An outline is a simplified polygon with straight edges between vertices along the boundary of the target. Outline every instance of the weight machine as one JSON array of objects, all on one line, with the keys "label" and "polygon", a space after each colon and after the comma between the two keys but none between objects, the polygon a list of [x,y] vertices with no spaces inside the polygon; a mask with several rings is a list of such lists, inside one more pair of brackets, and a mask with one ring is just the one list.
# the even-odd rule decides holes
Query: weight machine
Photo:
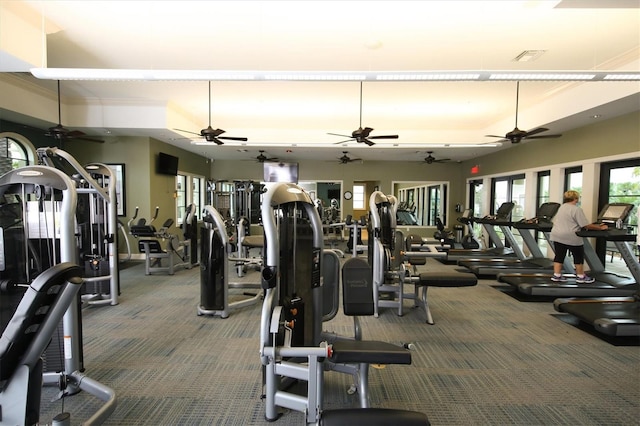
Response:
[{"label": "weight machine", "polygon": [[[76,297],[78,289],[67,285],[61,306],[65,308],[57,338],[51,341],[41,363],[36,359],[41,357],[46,345],[43,340],[48,341],[59,317],[61,307],[53,308],[49,311],[51,321],[43,320],[42,330],[34,337],[39,343],[30,345],[23,356],[15,351],[13,340],[22,338],[14,333],[22,320],[31,320],[33,311],[30,301],[24,298],[49,285],[51,280],[62,285],[61,280],[71,280],[76,284],[84,284],[87,278],[79,279],[77,232],[75,217],[77,206],[76,182],[58,169],[46,166],[27,166],[8,172],[0,178],[0,278],[3,282],[2,286],[12,297],[2,297],[2,315],[15,311],[2,337],[2,365],[4,382],[0,383],[0,415],[4,416],[0,422],[11,424],[31,424],[27,419],[38,419],[39,403],[36,409],[33,400],[40,397],[39,386],[56,386],[60,390],[59,397],[66,398],[83,390],[105,402],[84,424],[101,424],[116,407],[116,395],[112,389],[86,376],[83,361],[80,300]],[[24,293],[17,306],[5,307],[5,299],[13,300],[20,292]],[[4,356],[10,354],[6,365]],[[38,320],[48,317],[40,314]]]},{"label": "weight machine", "polygon": [[[368,364],[411,364],[411,353],[404,348],[384,342],[338,339],[329,344],[321,331],[325,310],[323,306],[325,296],[322,282],[323,236],[321,219],[309,195],[294,183],[276,183],[267,187],[262,206],[262,216],[265,233],[265,265],[262,271],[262,286],[265,291],[260,324],[260,354],[264,375],[265,418],[268,422],[279,419],[278,406],[306,413],[306,424],[353,424],[355,419],[364,424],[428,425],[425,414],[398,410],[371,409],[368,405]],[[346,315],[362,315],[373,313],[370,269],[360,267],[362,259],[355,258],[348,260],[356,265],[343,272],[343,299]],[[359,379],[360,409],[323,410],[323,378],[325,369],[354,373]],[[293,381],[306,382],[306,394],[297,394],[287,389]],[[335,289],[338,283],[333,282],[330,288]]]},{"label": "weight machine", "polygon": [[223,318],[227,318],[233,309],[237,309],[257,303],[262,299],[262,292],[251,294],[244,293],[250,298],[229,303],[229,288],[247,288],[260,289],[260,283],[229,283],[229,262],[242,263],[244,259],[228,256],[234,250],[227,233],[225,221],[217,210],[211,206],[204,206],[203,225],[201,229],[201,300],[198,309],[198,315],[217,315]]},{"label": "weight machine", "polygon": [[[186,209],[181,227],[185,240],[180,240],[178,236],[170,233],[169,230],[174,222],[171,218],[167,219],[158,230],[152,224],[159,214],[159,207],[156,207],[154,215],[149,223],[142,217],[134,226],[133,222],[138,214],[139,209],[136,205],[134,216],[129,222],[129,229],[132,236],[138,239],[138,250],[145,255],[145,274],[150,275],[154,273],[167,273],[173,276],[176,268],[183,267],[188,270],[197,263],[197,218],[195,210],[195,204],[190,204]],[[161,241],[167,241],[166,250],[162,248]],[[176,264],[175,257],[178,257],[181,261]],[[162,265],[163,260],[167,260],[167,266]]]},{"label": "weight machine", "polygon": [[78,198],[78,208],[76,214],[80,237],[78,242],[81,260],[84,266],[85,282],[82,292],[84,303],[88,305],[102,305],[106,304],[117,305],[120,292],[118,250],[117,238],[118,230],[116,187],[116,176],[112,169],[102,163],[91,163],[83,167],[69,153],[54,147],[38,148],[37,155],[42,164],[63,171],[75,181]]}]

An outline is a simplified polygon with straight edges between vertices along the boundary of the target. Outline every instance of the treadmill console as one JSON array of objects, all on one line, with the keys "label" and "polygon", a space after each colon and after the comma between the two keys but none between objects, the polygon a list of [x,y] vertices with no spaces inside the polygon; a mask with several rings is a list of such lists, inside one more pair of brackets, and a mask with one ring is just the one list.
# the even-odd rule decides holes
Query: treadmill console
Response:
[{"label": "treadmill console", "polygon": [[607,224],[610,228],[623,227],[615,225],[623,225],[623,226],[627,224],[629,215],[634,207],[634,205],[629,203],[609,203],[603,207],[598,215],[597,222],[595,223]]}]

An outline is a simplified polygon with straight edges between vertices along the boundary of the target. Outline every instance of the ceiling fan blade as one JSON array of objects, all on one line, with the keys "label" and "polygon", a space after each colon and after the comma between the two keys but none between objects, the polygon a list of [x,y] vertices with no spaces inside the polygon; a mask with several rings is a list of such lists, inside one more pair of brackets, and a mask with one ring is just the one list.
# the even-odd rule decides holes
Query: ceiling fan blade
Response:
[{"label": "ceiling fan blade", "polygon": [[349,142],[354,141],[357,139],[351,138],[341,141],[333,143],[335,144],[340,144]]},{"label": "ceiling fan blade", "polygon": [[328,135],[339,136],[348,138],[352,137],[349,135],[340,134],[334,133],[327,133]]},{"label": "ceiling fan blade", "polygon": [[81,141],[85,141],[97,143],[105,143],[105,141],[88,137],[73,137],[72,139]]},{"label": "ceiling fan blade", "polygon": [[527,136],[526,139],[539,139],[554,138],[558,138],[562,136],[562,134],[550,134],[548,135],[531,136]]},{"label": "ceiling fan blade", "polygon": [[220,136],[217,138],[221,139],[239,141],[248,141],[248,138],[244,137],[236,137],[224,136]]},{"label": "ceiling fan blade", "polygon": [[540,127],[527,132],[526,137],[527,137],[540,133],[544,132],[549,130],[549,129],[541,127]]},{"label": "ceiling fan blade", "polygon": [[504,135],[501,136],[497,135],[485,135],[485,137],[492,137],[504,139]]},{"label": "ceiling fan blade", "polygon": [[369,139],[397,139],[400,137],[397,135],[383,135],[379,136],[370,136]]},{"label": "ceiling fan blade", "polygon": [[172,129],[176,131],[188,133],[196,135],[201,136],[201,133],[198,133],[186,130],[180,129]]},{"label": "ceiling fan blade", "polygon": [[368,139],[363,139],[362,142],[363,142],[369,146],[372,146],[376,144]]}]

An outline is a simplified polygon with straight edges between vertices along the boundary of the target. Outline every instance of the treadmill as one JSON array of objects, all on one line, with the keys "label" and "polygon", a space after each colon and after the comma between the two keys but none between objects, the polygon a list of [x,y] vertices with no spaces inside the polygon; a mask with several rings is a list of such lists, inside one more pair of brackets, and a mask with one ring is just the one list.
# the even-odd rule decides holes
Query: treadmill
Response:
[{"label": "treadmill", "polygon": [[559,298],[554,301],[554,307],[556,311],[570,314],[581,321],[591,325],[599,332],[611,336],[640,336],[640,291],[637,286],[640,281],[640,264],[630,248],[630,244],[635,244],[636,235],[630,233],[625,229],[612,229],[605,231],[589,231],[595,238],[603,238],[614,243],[628,267],[636,284],[636,293],[627,297],[566,298]]},{"label": "treadmill", "polygon": [[515,257],[513,249],[504,246],[503,242],[496,232],[495,227],[509,221],[509,216],[515,205],[513,202],[504,202],[498,209],[495,215],[490,215],[480,218],[473,218],[473,221],[482,225],[490,240],[494,247],[482,249],[461,249],[452,248],[447,251],[447,256],[440,259],[443,263],[456,263],[462,260],[482,258],[494,258]]},{"label": "treadmill", "polygon": [[[497,276],[498,281],[513,285],[520,293],[530,296],[577,297],[629,296],[637,292],[639,288],[637,278],[629,277],[606,271],[605,266],[596,253],[588,238],[606,238],[618,245],[622,245],[626,241],[632,241],[635,237],[624,230],[615,230],[615,225],[619,220],[624,223],[634,205],[625,203],[614,203],[605,205],[598,216],[597,222],[609,224],[610,229],[606,231],[580,231],[576,233],[584,238],[585,261],[590,267],[589,275],[596,279],[595,283],[583,284],[577,284],[573,273],[564,275],[568,278],[568,282],[551,282],[552,271],[541,273],[502,273]],[[567,257],[564,266],[566,271],[573,271],[573,266],[566,263]],[[629,270],[633,268],[627,263]]]},{"label": "treadmill", "polygon": [[[542,232],[545,238],[549,241],[552,224],[551,220],[561,205],[557,203],[543,203],[539,208],[536,217],[529,219],[525,219],[515,223],[509,222],[500,226],[507,240],[513,248],[516,257],[498,258],[481,258],[461,260],[458,264],[465,267],[478,276],[494,276],[507,273],[534,273],[551,272],[553,268],[553,260],[544,255],[535,239],[535,232]],[[528,258],[516,241],[510,227],[516,228],[521,236],[525,245],[531,254]],[[565,258],[564,270],[572,270],[574,266]]]}]

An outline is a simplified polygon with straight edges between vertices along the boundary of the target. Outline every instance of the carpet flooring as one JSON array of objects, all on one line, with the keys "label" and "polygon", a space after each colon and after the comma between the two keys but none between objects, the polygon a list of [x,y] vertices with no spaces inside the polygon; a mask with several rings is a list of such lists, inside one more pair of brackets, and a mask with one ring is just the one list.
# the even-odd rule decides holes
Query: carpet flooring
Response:
[{"label": "carpet flooring", "polygon": [[[476,287],[429,289],[429,299],[435,325],[426,325],[424,312],[408,305],[403,318],[390,309],[383,309],[379,317],[362,318],[364,338],[415,344],[412,366],[392,365],[370,371],[371,406],[416,410],[426,413],[433,425],[640,425],[640,349],[637,338],[606,340],[568,316],[555,312],[551,302],[521,302],[493,280],[480,279]],[[161,275],[145,276],[143,263],[133,262],[121,271],[122,294],[118,306],[89,307],[83,310],[84,352],[86,375],[116,390],[118,404],[106,425],[266,425],[262,392],[262,378],[258,338],[260,318],[260,304],[232,311],[228,319],[197,315],[200,293],[200,269],[178,270],[174,276]],[[83,392],[55,402],[56,389],[44,388],[40,422],[47,423],[62,410],[72,413],[72,425],[80,424],[100,406],[100,402]],[[357,395],[347,395],[351,377],[335,372],[326,372],[325,408],[357,407]],[[352,320],[339,313],[324,329],[349,335]],[[275,425],[304,425],[304,414],[286,411]],[[421,271],[451,271],[458,267],[429,260]],[[249,271],[245,279],[258,281],[258,272]],[[231,290],[233,300],[243,297],[242,290]]]}]

